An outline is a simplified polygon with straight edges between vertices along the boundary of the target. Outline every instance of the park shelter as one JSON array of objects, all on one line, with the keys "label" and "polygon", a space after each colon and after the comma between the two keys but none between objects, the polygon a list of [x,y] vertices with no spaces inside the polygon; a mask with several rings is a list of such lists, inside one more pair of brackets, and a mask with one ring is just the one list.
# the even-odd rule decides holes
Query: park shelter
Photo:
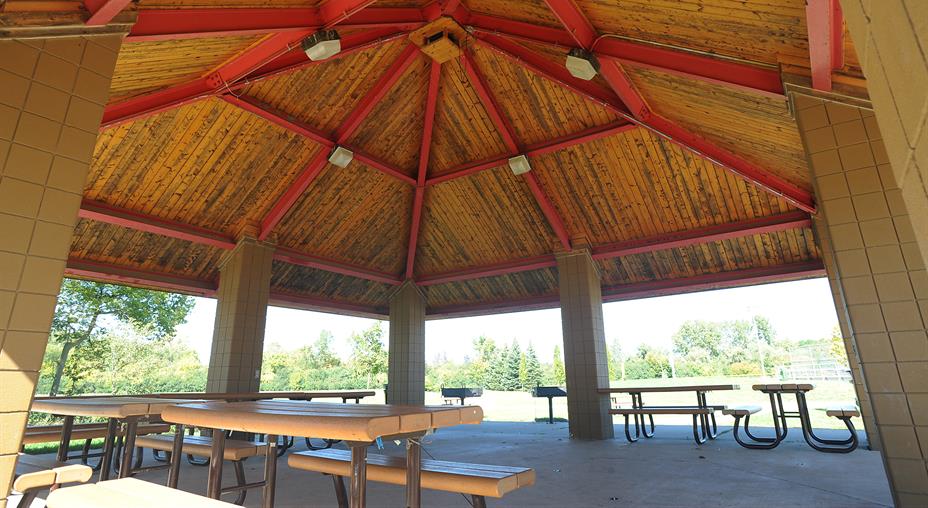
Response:
[{"label": "park shelter", "polygon": [[821,276],[830,278],[871,447],[881,449],[897,506],[928,505],[928,277],[928,129],[928,10],[922,1],[800,0],[781,1],[509,0],[138,0],[0,1],[0,328],[0,500],[6,495],[63,275],[213,297],[218,300],[208,391],[258,390],[266,307],[276,305],[390,319],[389,401],[414,404],[423,402],[425,320],[560,306],[563,324],[571,435],[578,439],[609,439],[613,434],[608,398],[595,391],[607,381],[602,302]]}]

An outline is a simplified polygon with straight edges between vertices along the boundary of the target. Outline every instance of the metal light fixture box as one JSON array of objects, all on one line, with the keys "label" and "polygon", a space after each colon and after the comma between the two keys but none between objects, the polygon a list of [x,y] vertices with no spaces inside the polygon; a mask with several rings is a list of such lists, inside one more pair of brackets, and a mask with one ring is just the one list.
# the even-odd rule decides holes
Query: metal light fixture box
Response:
[{"label": "metal light fixture box", "polygon": [[340,37],[337,31],[333,30],[321,30],[309,36],[302,41],[302,49],[310,60],[315,61],[323,60],[331,57],[340,52],[341,48]]},{"label": "metal light fixture box", "polygon": [[598,61],[592,53],[579,48],[572,48],[567,56],[565,65],[570,74],[575,77],[588,81],[594,78],[598,73],[600,66]]},{"label": "metal light fixture box", "polygon": [[328,161],[334,165],[343,168],[347,167],[353,158],[353,152],[341,146],[336,146],[329,156]]},{"label": "metal light fixture box", "polygon": [[511,170],[515,175],[520,175],[528,172],[532,169],[529,161],[525,155],[519,155],[509,159],[508,163]]}]

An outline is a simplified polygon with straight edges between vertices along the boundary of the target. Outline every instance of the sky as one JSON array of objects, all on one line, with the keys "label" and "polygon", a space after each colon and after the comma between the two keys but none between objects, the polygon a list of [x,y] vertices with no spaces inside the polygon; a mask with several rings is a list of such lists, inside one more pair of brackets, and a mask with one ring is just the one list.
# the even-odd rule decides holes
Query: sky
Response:
[{"label": "sky", "polygon": [[[827,279],[819,278],[807,280],[604,304],[605,334],[609,344],[617,337],[624,351],[631,351],[643,342],[670,350],[672,336],[684,321],[698,319],[711,321],[744,320],[758,314],[768,317],[780,339],[797,340],[828,337],[838,323]],[[441,354],[459,362],[470,352],[473,339],[485,334],[500,343],[518,341],[523,350],[531,343],[542,361],[551,361],[555,345],[563,344],[559,309],[546,310],[486,316],[428,321],[426,325],[426,359],[430,362]],[[371,326],[375,320],[275,307],[269,307],[264,348],[276,343],[286,350],[299,348],[316,340],[323,329],[334,334],[336,351],[345,358],[349,355],[351,334]],[[214,299],[196,298],[196,305],[187,322],[178,329],[178,337],[194,347],[203,363],[208,363],[216,303]],[[388,322],[383,322],[384,331],[388,331]]]}]

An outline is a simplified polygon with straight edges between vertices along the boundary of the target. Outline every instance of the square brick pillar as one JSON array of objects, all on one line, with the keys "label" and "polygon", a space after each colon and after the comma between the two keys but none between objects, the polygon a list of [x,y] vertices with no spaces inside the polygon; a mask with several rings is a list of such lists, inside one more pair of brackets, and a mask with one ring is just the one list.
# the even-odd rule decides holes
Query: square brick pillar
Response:
[{"label": "square brick pillar", "polygon": [[0,507],[8,494],[24,428],[44,353],[88,171],[121,40],[119,35],[46,39],[0,40]]},{"label": "square brick pillar", "polygon": [[587,250],[578,251],[557,255],[566,378],[568,398],[569,430],[572,438],[588,440],[614,438],[613,420],[609,413],[610,405],[610,396],[597,393],[597,388],[609,386],[609,379],[603,316],[600,272]]},{"label": "square brick pillar", "polygon": [[392,404],[424,405],[425,380],[425,300],[419,289],[412,283],[407,281],[396,290],[390,299],[389,322],[389,353],[387,401]]},{"label": "square brick pillar", "polygon": [[[918,209],[913,210],[900,188],[885,148],[881,131],[872,110],[829,102],[794,93],[791,97],[812,173],[820,208],[816,229],[823,252],[829,277],[836,292],[835,302],[845,335],[860,366],[860,380],[872,407],[872,417],[865,420],[876,432],[894,497],[897,506],[928,506],[928,336],[925,329],[928,318],[928,284],[923,255],[913,224]],[[867,397],[862,397],[864,415],[868,416]]]},{"label": "square brick pillar", "polygon": [[272,264],[274,247],[246,236],[223,260],[220,269],[220,277],[213,339],[207,381],[207,392],[250,392],[259,390],[267,309],[269,297]]}]

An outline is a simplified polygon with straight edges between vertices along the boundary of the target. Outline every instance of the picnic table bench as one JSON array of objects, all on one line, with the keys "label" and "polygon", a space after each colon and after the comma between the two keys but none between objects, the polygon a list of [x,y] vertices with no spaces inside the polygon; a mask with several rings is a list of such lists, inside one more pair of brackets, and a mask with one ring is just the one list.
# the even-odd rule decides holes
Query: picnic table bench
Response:
[{"label": "picnic table bench", "polygon": [[[529,468],[474,464],[422,459],[421,464],[421,488],[454,492],[471,495],[472,507],[481,508],[486,507],[485,497],[500,498],[512,491],[535,484],[535,471]],[[340,508],[348,508],[344,479],[351,474],[351,455],[349,451],[329,449],[329,450],[299,452],[289,456],[288,465],[292,468],[316,472],[332,476],[335,485],[336,497]],[[405,458],[378,454],[367,456],[367,480],[398,485],[406,485],[406,462]]]},{"label": "picnic table bench", "polygon": [[[91,453],[92,440],[106,437],[108,426],[104,423],[88,423],[84,424],[73,424],[69,441],[84,441],[80,455],[75,457],[70,454],[70,445],[61,448],[62,436],[64,425],[52,425],[27,427],[23,435],[22,446],[36,444],[55,442],[59,442],[58,460],[63,463],[74,458],[80,458],[81,464],[88,465],[90,457],[102,457],[102,453]],[[146,423],[137,425],[136,435],[159,434],[170,430],[170,426],[162,423]],[[118,429],[117,437],[120,441],[124,436],[124,429]],[[99,469],[101,462],[92,468]]]},{"label": "picnic table bench", "polygon": [[[751,388],[768,395],[774,423],[774,433],[772,437],[754,435],[749,428],[750,416],[761,411],[761,406],[743,406],[728,408],[723,413],[734,417],[733,436],[742,447],[753,449],[772,449],[777,447],[788,435],[787,418],[799,419],[803,437],[807,444],[815,450],[830,453],[849,453],[858,447],[859,439],[851,418],[861,416],[857,407],[840,406],[824,408],[827,416],[837,418],[843,421],[849,433],[848,439],[826,439],[818,437],[814,432],[811,424],[806,394],[815,388],[811,383],[772,383],[770,384],[755,384]],[[784,394],[793,395],[797,402],[797,411],[785,411],[783,400]],[[744,432],[746,439],[741,437],[740,430]]]},{"label": "picnic table bench", "polygon": [[[708,405],[706,393],[712,391],[738,390],[740,386],[729,384],[716,384],[714,385],[698,385],[600,388],[598,392],[604,394],[626,393],[630,395],[632,400],[632,408],[610,408],[610,414],[624,416],[624,430],[628,442],[637,442],[642,435],[646,438],[653,437],[655,429],[653,416],[657,414],[668,415],[668,414],[693,415],[693,434],[696,444],[702,444],[711,439],[715,439],[718,435],[715,411],[726,409],[724,405]],[[693,392],[696,396],[696,405],[689,406],[685,405],[666,406],[646,405],[643,400],[643,393],[669,393],[672,392]],[[629,416],[634,422],[634,438],[629,425]],[[648,422],[644,421],[647,416]]]},{"label": "picnic table bench", "polygon": [[[91,467],[84,465],[64,465],[56,463],[48,464],[33,460],[29,457],[20,454],[16,464],[15,477],[11,489],[21,495],[18,501],[18,506],[24,508],[29,508],[40,492],[46,489],[53,490],[64,484],[71,483],[83,483],[90,479],[93,473]],[[10,499],[11,507],[17,506],[15,499]]]},{"label": "picnic table bench", "polygon": [[103,481],[93,484],[88,484],[54,490],[48,497],[46,507],[51,508],[157,508],[172,507],[195,508],[231,508],[235,505],[133,478],[124,478],[115,480]]}]

